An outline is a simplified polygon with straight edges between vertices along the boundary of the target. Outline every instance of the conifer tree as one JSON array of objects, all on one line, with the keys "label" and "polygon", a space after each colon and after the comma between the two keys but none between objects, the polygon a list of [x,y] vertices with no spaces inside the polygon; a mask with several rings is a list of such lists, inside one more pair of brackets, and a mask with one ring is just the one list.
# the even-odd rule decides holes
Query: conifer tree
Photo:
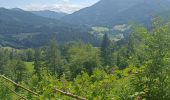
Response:
[{"label": "conifer tree", "polygon": [[41,76],[41,53],[40,49],[35,49],[34,60],[34,67],[35,73],[38,77],[40,80]]},{"label": "conifer tree", "polygon": [[[27,75],[27,71],[26,66],[23,61],[22,62],[19,58],[15,60],[13,60],[13,61],[15,65],[13,65],[14,69],[15,82],[17,83],[21,82],[25,80]],[[19,89],[16,85],[15,90],[15,91],[19,91]]]},{"label": "conifer tree", "polygon": [[55,75],[62,75],[63,70],[61,66],[61,62],[62,63],[60,50],[58,49],[58,45],[56,39],[52,39],[50,42],[50,43],[47,49],[46,56],[46,65],[51,73]]},{"label": "conifer tree", "polygon": [[102,43],[101,48],[101,55],[103,59],[103,64],[106,65],[111,65],[111,49],[110,45],[111,47],[111,42],[107,34],[104,34]]}]

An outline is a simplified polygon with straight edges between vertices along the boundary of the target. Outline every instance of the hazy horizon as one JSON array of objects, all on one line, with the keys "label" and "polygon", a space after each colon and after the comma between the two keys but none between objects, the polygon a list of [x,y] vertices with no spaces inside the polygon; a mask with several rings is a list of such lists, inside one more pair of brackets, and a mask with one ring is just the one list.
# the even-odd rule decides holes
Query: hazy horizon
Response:
[{"label": "hazy horizon", "polygon": [[45,10],[49,10],[59,12],[72,13],[81,9],[92,5],[98,1],[100,0],[85,0],[87,1],[79,0],[47,0],[49,1],[45,0],[21,0],[23,1],[19,0],[15,0],[15,3],[14,0],[0,0],[1,4],[0,2],[0,7],[8,8],[9,9],[14,8],[18,8],[28,11],[34,11]]}]

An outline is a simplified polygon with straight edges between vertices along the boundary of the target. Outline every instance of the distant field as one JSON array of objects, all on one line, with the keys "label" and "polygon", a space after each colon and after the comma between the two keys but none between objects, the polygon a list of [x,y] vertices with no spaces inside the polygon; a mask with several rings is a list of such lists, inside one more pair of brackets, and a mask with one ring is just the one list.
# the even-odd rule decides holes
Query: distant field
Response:
[{"label": "distant field", "polygon": [[19,33],[21,34],[16,34],[12,35],[12,38],[16,39],[22,41],[20,40],[30,39],[36,35],[42,34],[40,33]]},{"label": "distant field", "polygon": [[34,67],[33,64],[35,63],[31,62],[25,62],[27,70],[28,70],[28,72],[32,73],[34,71]]},{"label": "distant field", "polygon": [[90,28],[92,29],[90,33],[96,37],[100,38],[101,39],[102,39],[104,34],[108,34],[108,35],[110,39],[110,40],[114,41],[118,41],[124,38],[123,34],[125,30],[126,31],[128,29],[126,25],[118,25],[112,28],[102,27],[97,26],[99,27],[94,27]]}]

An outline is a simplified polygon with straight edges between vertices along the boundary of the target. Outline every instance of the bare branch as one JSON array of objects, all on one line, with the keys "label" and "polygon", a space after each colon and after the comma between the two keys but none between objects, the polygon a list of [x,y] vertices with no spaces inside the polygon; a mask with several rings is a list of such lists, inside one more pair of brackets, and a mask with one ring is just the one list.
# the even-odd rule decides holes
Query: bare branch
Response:
[{"label": "bare branch", "polygon": [[[15,85],[16,86],[21,88],[37,96],[39,95],[39,94],[29,89],[22,86],[8,78],[3,75],[0,75],[0,79],[1,78]],[[57,92],[58,92],[62,94],[63,95],[74,98],[78,100],[87,100],[87,99],[73,94],[66,92],[63,91],[58,89],[54,89],[56,93]],[[10,89],[12,92],[21,97],[24,99],[23,97],[18,94],[14,91]]]},{"label": "bare branch", "polygon": [[7,81],[15,85],[16,86],[21,88],[37,96],[38,96],[38,93],[35,92],[31,90],[20,85],[8,78],[3,75],[0,75],[0,78],[2,78]]},{"label": "bare branch", "polygon": [[13,90],[9,88],[9,87],[4,84],[3,85],[12,92],[19,97],[21,98],[19,99],[26,100],[28,100],[26,98],[17,93]]},{"label": "bare branch", "polygon": [[61,93],[63,95],[64,95],[74,98],[78,100],[87,100],[87,99],[73,94],[69,93],[63,91],[58,89],[54,89],[55,91]]}]

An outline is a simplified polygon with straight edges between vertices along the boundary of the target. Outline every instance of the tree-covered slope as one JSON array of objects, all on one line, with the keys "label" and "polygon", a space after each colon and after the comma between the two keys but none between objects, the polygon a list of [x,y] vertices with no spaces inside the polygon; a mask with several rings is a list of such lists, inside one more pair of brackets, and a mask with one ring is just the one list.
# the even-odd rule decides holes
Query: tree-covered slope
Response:
[{"label": "tree-covered slope", "polygon": [[164,11],[165,10],[170,9],[170,4],[169,0],[147,0],[140,0],[142,1],[136,0],[102,0],[92,6],[81,10],[74,13],[70,15],[65,16],[62,20],[67,22],[77,24],[96,25],[106,25],[111,24],[109,25],[114,25],[122,23],[126,23],[129,21],[134,21],[146,23],[144,22],[148,20],[155,15],[159,15],[159,13]]},{"label": "tree-covered slope", "polygon": [[10,9],[0,8],[0,44],[4,46],[24,47],[32,47],[44,45],[50,39],[55,36],[60,43],[62,43],[70,41],[85,41],[86,43],[90,43],[94,44],[98,43],[96,39],[88,33],[88,28],[84,27],[77,26],[61,22],[61,21],[56,20],[38,16],[27,11],[20,10],[16,9]]}]

